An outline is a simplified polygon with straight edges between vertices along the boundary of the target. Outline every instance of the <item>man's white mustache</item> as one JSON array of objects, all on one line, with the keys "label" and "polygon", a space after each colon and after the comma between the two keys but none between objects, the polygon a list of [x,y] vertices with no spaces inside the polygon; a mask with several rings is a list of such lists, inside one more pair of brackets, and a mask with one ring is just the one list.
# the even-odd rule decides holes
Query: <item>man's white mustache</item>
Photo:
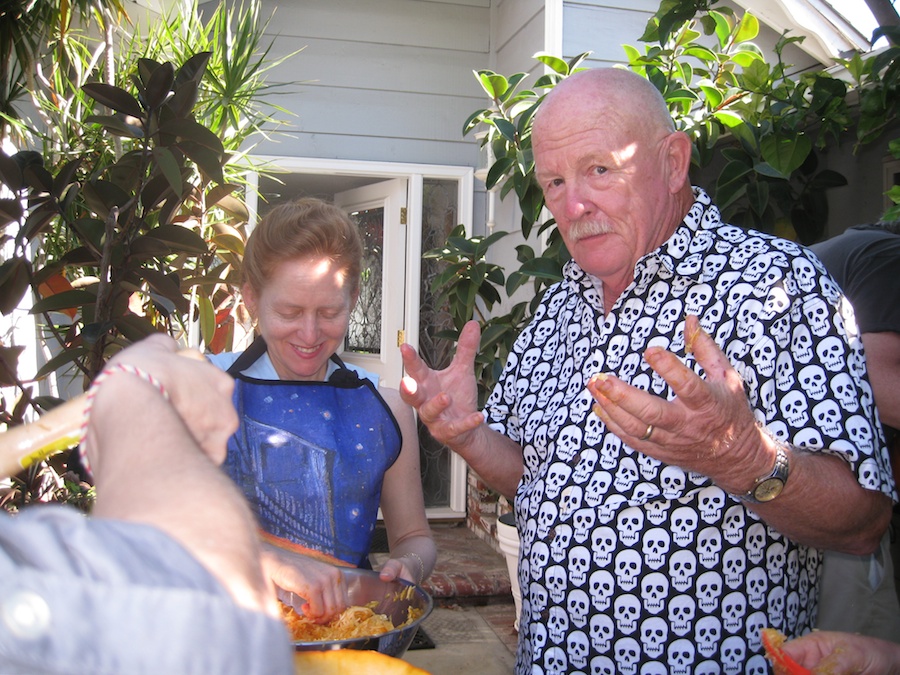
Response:
[{"label": "man's white mustache", "polygon": [[607,234],[613,231],[613,228],[607,223],[594,220],[581,220],[570,223],[569,230],[569,237],[574,240],[578,240],[589,237],[598,235]]}]

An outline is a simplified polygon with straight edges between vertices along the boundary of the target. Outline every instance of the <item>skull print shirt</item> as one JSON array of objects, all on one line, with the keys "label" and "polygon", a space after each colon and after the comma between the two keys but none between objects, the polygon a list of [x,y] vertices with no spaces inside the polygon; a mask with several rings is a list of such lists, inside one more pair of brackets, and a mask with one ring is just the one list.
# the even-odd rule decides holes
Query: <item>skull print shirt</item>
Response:
[{"label": "skull print shirt", "polygon": [[517,673],[767,673],[759,630],[770,625],[793,637],[811,630],[815,620],[821,553],[788,540],[704,476],[642,455],[608,431],[592,410],[593,399],[584,387],[591,376],[604,371],[665,398],[674,397],[668,385],[640,357],[652,344],[671,350],[699,374],[703,370],[685,350],[684,315],[695,313],[741,375],[755,417],[773,436],[814,452],[840,453],[864,487],[896,497],[852,312],[817,259],[796,243],[721,223],[718,210],[702,190],[694,188],[695,204],[668,241],[638,261],[632,283],[605,316],[600,282],[569,261],[562,281],[548,289],[529,325],[519,337],[484,412],[487,423],[523,446],[525,470],[514,502],[521,542],[519,580],[523,595]]}]

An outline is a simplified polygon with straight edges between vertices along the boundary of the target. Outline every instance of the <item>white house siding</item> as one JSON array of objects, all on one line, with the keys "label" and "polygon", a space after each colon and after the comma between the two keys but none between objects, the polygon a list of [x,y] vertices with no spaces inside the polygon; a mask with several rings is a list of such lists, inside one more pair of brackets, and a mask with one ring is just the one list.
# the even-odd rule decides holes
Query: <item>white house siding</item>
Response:
[{"label": "white house siding", "polygon": [[550,50],[547,41],[549,37],[545,33],[545,18],[547,13],[545,0],[495,0],[491,40],[492,50],[490,68],[507,76],[516,72],[527,72],[532,75],[542,73],[542,65],[532,58],[536,52]]},{"label": "white house siding", "polygon": [[564,2],[563,47],[567,59],[583,52],[593,52],[584,64],[589,67],[607,67],[624,62],[625,54],[622,44],[638,45],[638,38],[643,34],[647,21],[656,11],[659,3],[653,0],[634,0],[630,2]]},{"label": "white house siding", "polygon": [[274,139],[259,144],[257,153],[308,157],[474,166],[478,154],[472,137],[462,138],[461,129],[466,117],[483,102],[472,71],[486,66],[490,50],[490,0],[298,0],[288,3],[262,0],[262,16],[274,15],[268,31],[276,37],[271,54],[274,59],[302,48],[301,52],[268,74],[271,83],[302,81],[275,101],[297,115]]}]

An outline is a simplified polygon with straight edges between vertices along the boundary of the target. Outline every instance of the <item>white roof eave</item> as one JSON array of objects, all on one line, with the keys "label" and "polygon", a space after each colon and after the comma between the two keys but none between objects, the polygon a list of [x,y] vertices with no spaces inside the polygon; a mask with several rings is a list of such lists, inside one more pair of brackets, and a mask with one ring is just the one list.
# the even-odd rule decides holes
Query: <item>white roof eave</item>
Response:
[{"label": "white roof eave", "polygon": [[125,4],[126,10],[131,14],[135,11],[132,5],[138,5],[138,12],[148,12],[154,15],[159,15],[163,16],[167,15],[177,6],[182,5],[185,11],[190,11],[191,4],[190,0],[128,0]]},{"label": "white roof eave", "polygon": [[796,46],[827,67],[835,66],[837,57],[845,57],[854,52],[868,53],[871,49],[870,40],[827,3],[820,0],[733,0],[742,7],[748,9],[764,23],[780,34],[789,29],[789,36],[805,36],[805,40]]}]

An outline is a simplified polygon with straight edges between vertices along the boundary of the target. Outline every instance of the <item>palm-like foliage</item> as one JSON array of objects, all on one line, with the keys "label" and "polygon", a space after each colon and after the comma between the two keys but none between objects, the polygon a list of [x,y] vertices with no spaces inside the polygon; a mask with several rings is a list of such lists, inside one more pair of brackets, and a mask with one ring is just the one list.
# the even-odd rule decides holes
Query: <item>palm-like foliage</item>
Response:
[{"label": "palm-like foliage", "polygon": [[69,38],[73,21],[87,22],[92,18],[99,21],[99,25],[106,26],[108,19],[125,17],[125,12],[121,0],[5,0],[0,10],[0,140],[9,133],[11,127],[18,127],[22,122],[17,106],[22,99],[27,98],[34,85],[36,66],[43,62],[52,48],[57,51],[56,61],[63,67],[69,60],[65,53],[70,42]]},{"label": "palm-like foliage", "polygon": [[[35,32],[27,37],[26,59],[12,54],[3,64],[16,78],[14,105],[0,120],[2,127],[26,149],[8,156],[0,149],[0,244],[6,245],[4,260],[0,260],[0,313],[9,314],[30,291],[36,299],[32,312],[39,316],[45,350],[57,354],[38,372],[18,376],[16,364],[20,348],[0,345],[0,384],[16,386],[22,394],[10,410],[0,397],[0,422],[20,424],[28,408],[46,409],[57,401],[33,395],[29,382],[56,372],[91,379],[115,351],[152,332],[164,332],[189,341],[216,350],[228,346],[228,330],[222,320],[241,308],[235,292],[248,214],[243,201],[246,155],[255,135],[277,130],[285,111],[268,100],[275,91],[265,75],[283,60],[270,60],[257,0],[228,11],[221,6],[202,19],[195,4],[144,27],[116,22],[120,0],[82,0],[78,6],[58,3],[61,14],[40,14],[49,27],[29,14]],[[20,19],[38,6],[35,0],[15,15]],[[74,15],[84,21],[71,29]]]}]

